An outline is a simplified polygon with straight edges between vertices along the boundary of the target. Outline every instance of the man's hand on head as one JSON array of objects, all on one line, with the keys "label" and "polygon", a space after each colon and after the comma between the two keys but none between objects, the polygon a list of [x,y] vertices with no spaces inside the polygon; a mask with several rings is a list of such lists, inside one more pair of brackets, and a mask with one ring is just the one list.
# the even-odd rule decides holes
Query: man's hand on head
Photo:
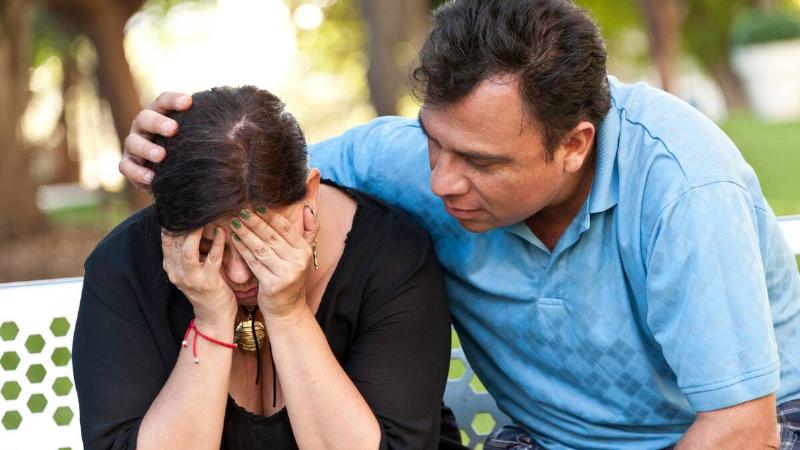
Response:
[{"label": "man's hand on head", "polygon": [[130,134],[125,138],[123,152],[119,167],[119,171],[136,186],[143,189],[147,189],[155,173],[143,166],[145,161],[156,163],[162,161],[165,156],[165,149],[153,143],[152,138],[156,135],[167,137],[174,135],[178,126],[175,121],[165,116],[168,111],[182,111],[188,109],[192,103],[191,96],[182,93],[172,92],[163,92],[139,112],[132,123]]}]

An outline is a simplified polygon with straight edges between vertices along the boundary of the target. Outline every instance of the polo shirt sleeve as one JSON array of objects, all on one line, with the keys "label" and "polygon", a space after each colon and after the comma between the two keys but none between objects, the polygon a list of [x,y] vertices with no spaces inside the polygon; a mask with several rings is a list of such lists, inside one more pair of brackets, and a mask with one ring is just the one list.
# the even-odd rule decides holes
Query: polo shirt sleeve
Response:
[{"label": "polo shirt sleeve", "polygon": [[650,234],[646,253],[647,277],[646,283],[647,323],[667,363],[674,372],[678,385],[696,412],[709,411],[735,405],[773,393],[779,388],[779,362],[758,238],[757,211],[747,191],[733,182],[715,182],[691,188],[662,208]]},{"label": "polo shirt sleeve", "polygon": [[397,187],[403,180],[413,176],[419,169],[420,163],[427,168],[427,140],[421,131],[416,121],[399,117],[381,117],[365,124],[351,129],[339,136],[311,145],[309,151],[311,166],[319,169],[323,178],[330,179],[339,184],[366,192],[394,204]]}]

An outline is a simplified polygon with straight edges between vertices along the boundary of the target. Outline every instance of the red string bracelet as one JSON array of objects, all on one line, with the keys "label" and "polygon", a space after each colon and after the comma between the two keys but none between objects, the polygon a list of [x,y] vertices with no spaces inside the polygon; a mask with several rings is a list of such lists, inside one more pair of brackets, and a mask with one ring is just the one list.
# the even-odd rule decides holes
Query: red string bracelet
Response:
[{"label": "red string bracelet", "polygon": [[189,327],[188,327],[183,339],[182,344],[183,347],[188,347],[187,337],[192,329],[195,333],[193,340],[193,349],[194,363],[197,364],[199,363],[199,358],[197,354],[197,335],[213,343],[232,349],[236,349],[238,344],[231,344],[220,341],[212,337],[206,335],[200,332],[197,328],[193,320],[191,320]]}]

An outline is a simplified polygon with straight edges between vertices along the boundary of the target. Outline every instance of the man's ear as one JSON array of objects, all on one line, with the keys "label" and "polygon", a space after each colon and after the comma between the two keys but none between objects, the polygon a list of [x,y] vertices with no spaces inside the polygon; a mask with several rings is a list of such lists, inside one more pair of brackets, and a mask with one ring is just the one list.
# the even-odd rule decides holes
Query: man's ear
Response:
[{"label": "man's ear", "polygon": [[587,121],[582,121],[569,132],[562,142],[561,149],[564,153],[564,172],[573,173],[581,170],[592,149],[596,132],[594,125]]}]

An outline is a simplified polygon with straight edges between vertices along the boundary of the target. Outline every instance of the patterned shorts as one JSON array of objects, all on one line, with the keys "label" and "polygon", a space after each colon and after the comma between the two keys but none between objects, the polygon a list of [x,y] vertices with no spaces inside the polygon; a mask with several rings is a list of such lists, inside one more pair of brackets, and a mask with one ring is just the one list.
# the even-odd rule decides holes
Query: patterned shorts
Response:
[{"label": "patterned shorts", "polygon": [[[777,416],[781,442],[779,450],[800,450],[800,400],[794,400],[781,404],[777,409]],[[521,428],[514,426],[506,426],[491,434],[485,443],[484,450],[546,450],[540,446]]]}]

